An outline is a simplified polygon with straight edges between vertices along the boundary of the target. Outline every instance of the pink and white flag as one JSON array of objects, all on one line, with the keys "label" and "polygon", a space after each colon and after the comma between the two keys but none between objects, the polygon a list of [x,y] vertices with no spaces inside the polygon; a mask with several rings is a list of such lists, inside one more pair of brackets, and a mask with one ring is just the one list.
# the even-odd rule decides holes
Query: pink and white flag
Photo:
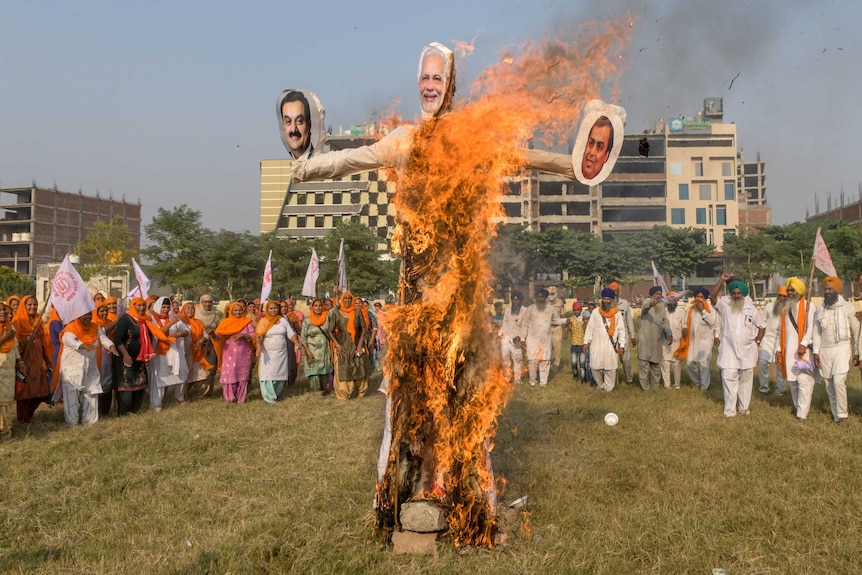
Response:
[{"label": "pink and white flag", "polygon": [[95,304],[86,284],[72,264],[67,253],[52,282],[50,303],[56,310],[62,322],[66,324],[94,310]]},{"label": "pink and white flag", "polygon": [[820,270],[829,276],[833,276],[838,277],[838,275],[827,247],[821,235],[821,228],[818,228],[817,231],[812,257],[815,266]]},{"label": "pink and white flag", "polygon": [[342,238],[341,240],[338,259],[338,288],[339,292],[344,292],[348,290],[346,267],[346,261],[344,251],[344,239]]},{"label": "pink and white flag", "polygon": [[267,262],[266,263],[264,271],[260,299],[261,306],[264,305],[272,290],[272,250],[270,250]]},{"label": "pink and white flag", "polygon": [[320,270],[319,267],[320,264],[318,254],[317,256],[316,251],[313,247],[309,264],[307,270],[301,294],[306,297],[316,297],[316,284],[319,277]]},{"label": "pink and white flag", "polygon": [[654,285],[660,286],[662,290],[663,296],[667,296],[669,291],[667,286],[662,275],[658,271],[655,263],[651,261],[652,266],[652,270],[654,278]]},{"label": "pink and white flag", "polygon": [[[149,296],[148,291],[151,285],[151,281],[147,277],[139,265],[133,257],[132,262],[135,275],[138,285],[138,289],[137,296],[145,299]],[[134,290],[128,296],[133,297]]]}]

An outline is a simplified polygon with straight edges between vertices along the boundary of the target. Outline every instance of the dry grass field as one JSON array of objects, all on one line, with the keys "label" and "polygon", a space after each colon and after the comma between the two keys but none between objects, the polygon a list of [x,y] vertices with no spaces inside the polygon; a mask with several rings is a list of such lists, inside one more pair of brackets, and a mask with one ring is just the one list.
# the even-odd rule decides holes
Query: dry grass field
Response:
[{"label": "dry grass field", "polygon": [[[436,557],[395,556],[371,531],[370,512],[385,399],[378,393],[348,403],[298,390],[284,402],[270,408],[254,393],[247,405],[227,405],[220,399],[208,399],[74,429],[64,427],[61,408],[41,409],[30,428],[17,427],[12,441],[0,444],[0,572],[5,574],[150,573],[168,574],[341,573],[528,574],[532,573],[647,574],[710,574],[713,568],[725,568],[732,574],[846,574],[862,572],[862,385],[856,370],[850,384],[851,419],[844,425],[832,424],[823,385],[818,385],[811,417],[804,423],[794,420],[789,397],[755,395],[750,416],[724,419],[717,373],[707,395],[689,387],[646,392],[625,384],[609,395],[577,384],[563,371],[545,389],[518,387],[502,417],[494,458],[495,471],[509,482],[502,503],[529,494],[529,501],[505,544],[492,550],[456,549],[443,538]],[[609,410],[620,414],[620,425],[607,428],[602,419]]]}]

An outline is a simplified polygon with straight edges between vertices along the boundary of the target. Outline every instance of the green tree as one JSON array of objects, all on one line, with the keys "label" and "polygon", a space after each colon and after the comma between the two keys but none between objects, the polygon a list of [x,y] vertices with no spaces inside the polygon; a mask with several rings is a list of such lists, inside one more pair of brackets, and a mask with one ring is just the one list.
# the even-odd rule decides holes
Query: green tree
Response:
[{"label": "green tree", "polygon": [[189,290],[207,282],[208,276],[207,267],[215,263],[205,258],[207,247],[212,241],[213,233],[202,225],[200,212],[192,209],[184,204],[171,210],[159,208],[151,223],[145,226],[145,232],[149,245],[140,251],[147,261],[146,269],[149,277],[167,285],[174,286],[175,291]]},{"label": "green tree", "polygon": [[650,259],[655,262],[660,272],[666,272],[672,277],[685,277],[694,273],[698,267],[707,261],[715,252],[715,246],[702,242],[703,231],[693,228],[676,228],[656,225],[649,234],[651,243],[654,247],[655,251]]},{"label": "green tree", "polygon": [[84,265],[78,266],[78,270],[85,282],[94,276],[109,276],[127,273],[132,258],[138,256],[138,246],[130,234],[122,216],[116,215],[109,221],[98,221],[91,227],[87,229],[87,233],[83,240],[75,247],[75,254],[79,256]]},{"label": "green tree", "polygon": [[359,223],[341,222],[325,238],[318,253],[322,260],[318,289],[319,293],[330,292],[337,279],[337,261],[341,238],[345,240],[345,254],[347,265],[348,284],[351,291],[358,295],[373,296],[382,290],[397,290],[400,261],[394,260],[380,259],[377,245],[379,238],[367,227]]},{"label": "green tree", "polygon": [[240,297],[254,298],[259,296],[266,257],[262,252],[260,238],[247,232],[237,232],[222,230],[210,235],[201,258],[207,264],[198,277],[220,298],[227,298],[232,301]]},{"label": "green tree", "polygon": [[737,236],[725,239],[723,249],[726,263],[729,269],[742,278],[753,285],[757,280],[766,280],[777,271],[776,254],[779,249],[778,243],[773,237],[758,230]]},{"label": "green tree", "polygon": [[6,266],[0,266],[0,296],[5,300],[12,295],[36,295],[35,282],[22,274]]}]

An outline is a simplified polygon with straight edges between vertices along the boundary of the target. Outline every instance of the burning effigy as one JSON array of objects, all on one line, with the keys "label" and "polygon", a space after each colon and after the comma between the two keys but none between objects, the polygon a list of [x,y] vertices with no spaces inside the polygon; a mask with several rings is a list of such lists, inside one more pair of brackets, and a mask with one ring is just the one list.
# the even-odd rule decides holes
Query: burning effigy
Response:
[{"label": "burning effigy", "polygon": [[[526,142],[538,134],[547,145],[566,140],[587,107],[609,83],[614,93],[622,61],[620,54],[628,34],[628,22],[612,21],[581,30],[574,39],[527,43],[521,50],[504,55],[477,78],[463,102],[455,99],[455,54],[440,43],[428,44],[419,58],[418,79],[422,119],[414,125],[402,125],[371,146],[321,154],[295,164],[294,180],[301,181],[337,177],[377,168],[393,168],[398,184],[394,199],[398,221],[390,248],[402,261],[398,304],[386,314],[389,352],[384,367],[389,384],[387,407],[387,432],[381,452],[376,501],[377,528],[385,533],[401,529],[400,511],[407,502],[430,501],[443,511],[453,545],[494,546],[497,486],[491,463],[498,418],[513,390],[494,360],[495,346],[485,308],[492,274],[487,259],[497,223],[503,215],[499,200],[508,178],[528,168],[599,182],[613,166],[611,149],[598,162],[588,161],[587,144],[576,146],[577,166],[570,155],[526,148]],[[625,111],[605,104],[603,113],[591,118],[587,133],[596,133],[595,121],[604,114],[614,118],[619,153]]]}]

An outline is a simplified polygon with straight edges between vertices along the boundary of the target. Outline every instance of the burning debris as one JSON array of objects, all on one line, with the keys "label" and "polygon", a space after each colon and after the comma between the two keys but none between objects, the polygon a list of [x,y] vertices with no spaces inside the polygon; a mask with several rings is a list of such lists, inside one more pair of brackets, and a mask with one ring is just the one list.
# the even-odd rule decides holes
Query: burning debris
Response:
[{"label": "burning debris", "polygon": [[[602,84],[614,78],[619,70],[618,52],[627,35],[626,21],[617,21],[591,33],[579,42],[552,41],[526,45],[520,54],[506,56],[482,74],[473,87],[470,101],[450,112],[426,117],[412,134],[407,159],[397,171],[399,186],[394,200],[399,218],[392,249],[402,257],[399,304],[386,315],[390,344],[386,372],[391,379],[389,393],[391,441],[377,490],[376,509],[378,529],[430,551],[428,535],[418,539],[417,518],[426,518],[431,526],[444,528],[455,545],[495,546],[497,527],[497,485],[491,463],[498,418],[512,391],[494,357],[496,342],[492,339],[485,310],[491,276],[487,258],[497,221],[503,216],[500,200],[505,179],[527,165],[520,145],[539,131],[548,142],[564,139],[576,124],[584,103],[596,97]],[[424,62],[420,61],[420,91],[431,103],[440,94],[431,87],[423,92]]]}]

